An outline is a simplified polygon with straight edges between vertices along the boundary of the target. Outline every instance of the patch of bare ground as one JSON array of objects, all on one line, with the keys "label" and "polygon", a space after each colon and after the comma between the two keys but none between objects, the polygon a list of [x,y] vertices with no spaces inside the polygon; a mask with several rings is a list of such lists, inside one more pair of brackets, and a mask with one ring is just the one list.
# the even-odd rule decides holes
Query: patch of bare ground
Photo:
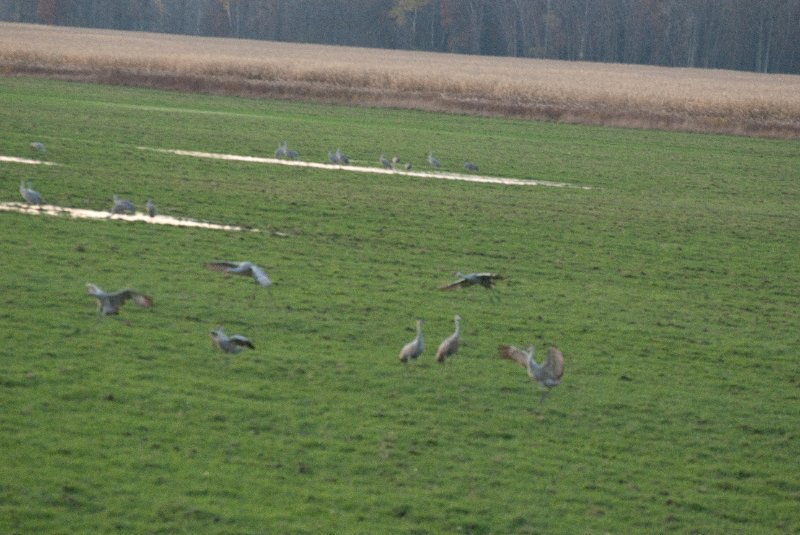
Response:
[{"label": "patch of bare ground", "polygon": [[23,75],[131,86],[264,98],[400,108],[588,124],[786,138],[800,138],[800,76],[725,71],[474,56],[313,45],[6,23],[0,23],[0,74]]}]

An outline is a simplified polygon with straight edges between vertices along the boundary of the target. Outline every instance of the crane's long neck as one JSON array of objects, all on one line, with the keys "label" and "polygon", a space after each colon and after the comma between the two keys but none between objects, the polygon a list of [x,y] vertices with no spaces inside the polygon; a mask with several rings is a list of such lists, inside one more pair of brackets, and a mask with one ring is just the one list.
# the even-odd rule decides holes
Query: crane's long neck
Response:
[{"label": "crane's long neck", "polygon": [[421,344],[423,340],[422,325],[421,321],[418,321],[416,325],[416,334],[417,342]]},{"label": "crane's long neck", "polygon": [[460,318],[458,317],[454,319],[455,325],[455,330],[454,335],[458,336],[460,333]]}]

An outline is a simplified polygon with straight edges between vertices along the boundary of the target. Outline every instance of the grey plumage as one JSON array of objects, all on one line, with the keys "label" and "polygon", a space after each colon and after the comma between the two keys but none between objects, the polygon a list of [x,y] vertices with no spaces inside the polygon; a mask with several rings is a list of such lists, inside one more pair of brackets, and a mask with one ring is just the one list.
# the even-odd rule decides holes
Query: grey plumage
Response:
[{"label": "grey plumage", "polygon": [[392,163],[388,160],[385,158],[384,154],[380,154],[379,161],[385,169],[392,169],[393,167]]},{"label": "grey plumage", "polygon": [[400,352],[399,357],[400,361],[404,363],[412,359],[415,359],[422,354],[424,347],[424,343],[422,329],[423,321],[420,319],[416,319],[416,336],[414,340],[404,345]]},{"label": "grey plumage", "polygon": [[240,262],[218,261],[208,263],[207,266],[210,269],[228,274],[247,276],[252,276],[256,283],[263,287],[271,286],[272,282],[262,268],[250,262]]},{"label": "grey plumage", "polygon": [[454,316],[455,329],[454,333],[444,340],[442,342],[437,349],[436,354],[436,361],[440,363],[444,362],[446,358],[454,354],[458,351],[460,343],[460,326],[461,316],[457,314]]},{"label": "grey plumage", "polygon": [[405,170],[410,171],[412,168],[412,164],[413,163],[409,162],[404,165]]},{"label": "grey plumage", "polygon": [[135,214],[135,208],[132,202],[128,200],[119,198],[116,194],[113,197],[113,203],[111,211],[113,214],[126,213]]},{"label": "grey plumage", "polygon": [[434,157],[432,153],[428,152],[427,158],[428,162],[431,166],[435,168],[439,168],[440,166],[440,161]]},{"label": "grey plumage", "polygon": [[152,306],[152,299],[148,296],[132,289],[125,289],[111,293],[107,293],[93,283],[87,283],[86,288],[87,294],[95,297],[97,304],[97,308],[98,314],[107,315],[113,315],[118,313],[120,307],[130,298],[138,305],[146,308]]},{"label": "grey plumage", "polygon": [[35,142],[30,143],[31,148],[37,151],[42,153],[46,152],[46,149],[43,143],[37,141]]},{"label": "grey plumage", "polygon": [[209,332],[210,333],[213,344],[225,353],[236,354],[242,351],[244,347],[255,349],[255,348],[251,341],[245,336],[238,334],[233,335],[229,337],[224,333],[224,329],[221,326]]},{"label": "grey plumage", "polygon": [[346,155],[341,152],[340,148],[337,148],[334,156],[339,164],[344,165],[348,165],[349,163],[349,159]]},{"label": "grey plumage", "polygon": [[43,205],[43,200],[39,193],[30,188],[30,182],[27,183],[27,185],[23,182],[20,183],[19,191],[24,200],[31,204],[38,205]]},{"label": "grey plumage", "polygon": [[513,360],[522,366],[526,368],[529,376],[540,384],[542,389],[542,396],[540,401],[543,401],[549,389],[559,385],[564,371],[564,361],[562,352],[555,346],[550,347],[544,364],[540,365],[534,360],[535,348],[532,344],[525,350],[509,345],[498,345],[499,356],[506,359]]},{"label": "grey plumage", "polygon": [[467,161],[463,163],[465,168],[466,169],[471,172],[478,172],[478,168],[474,163]]},{"label": "grey plumage", "polygon": [[156,207],[152,199],[148,199],[145,206],[148,214],[150,217],[154,217],[156,214]]},{"label": "grey plumage", "polygon": [[278,147],[275,151],[274,156],[276,159],[283,158],[287,156],[287,142],[283,141]]},{"label": "grey plumage", "polygon": [[445,291],[459,288],[463,288],[475,285],[480,285],[488,289],[492,288],[496,280],[502,280],[503,277],[495,273],[486,272],[463,274],[457,271],[455,274],[459,279],[452,283],[439,288]]}]

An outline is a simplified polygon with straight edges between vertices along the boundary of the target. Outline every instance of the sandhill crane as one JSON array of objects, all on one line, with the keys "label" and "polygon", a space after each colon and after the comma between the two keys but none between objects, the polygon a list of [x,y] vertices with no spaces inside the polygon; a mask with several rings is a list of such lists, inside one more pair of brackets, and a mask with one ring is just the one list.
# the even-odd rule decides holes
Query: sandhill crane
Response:
[{"label": "sandhill crane", "polygon": [[337,162],[338,163],[342,165],[349,165],[349,159],[346,155],[341,152],[340,148],[337,148],[335,153],[334,155]]},{"label": "sandhill crane", "polygon": [[287,159],[289,159],[293,160],[299,158],[299,154],[297,151],[291,150],[287,150],[285,155]]},{"label": "sandhill crane", "polygon": [[338,164],[338,161],[335,155],[330,151],[328,151],[328,159],[331,164]]},{"label": "sandhill crane", "polygon": [[113,197],[113,204],[111,210],[112,214],[126,213],[135,214],[135,209],[133,203],[128,200],[119,198],[116,194]]},{"label": "sandhill crane", "polygon": [[39,152],[45,153],[46,149],[43,143],[36,141],[31,143],[30,144],[31,148]]},{"label": "sandhill crane", "polygon": [[145,206],[148,214],[150,217],[154,217],[156,214],[156,207],[152,199],[148,199]]},{"label": "sandhill crane", "polygon": [[107,293],[93,283],[86,283],[86,291],[88,295],[92,295],[97,300],[97,308],[98,314],[105,315],[113,315],[118,313],[119,309],[128,299],[132,299],[136,304],[146,308],[152,306],[152,299],[148,296],[132,289],[125,289],[112,293]]},{"label": "sandhill crane", "polygon": [[502,280],[501,276],[495,273],[486,272],[478,273],[463,274],[457,271],[453,274],[460,278],[456,281],[440,288],[439,289],[444,291],[453,290],[457,288],[464,288],[475,285],[479,285],[491,290],[496,280]]},{"label": "sandhill crane", "polygon": [[412,164],[413,163],[409,162],[404,165],[405,170],[410,171],[412,168]]},{"label": "sandhill crane", "polygon": [[531,344],[525,351],[510,345],[500,345],[498,348],[500,357],[516,361],[517,363],[526,368],[530,377],[538,382],[542,391],[540,402],[544,401],[546,395],[550,389],[560,384],[560,380],[564,371],[564,362],[562,352],[554,346],[551,346],[548,351],[547,357],[543,365],[537,364],[533,357],[535,352],[535,347]]},{"label": "sandhill crane", "polygon": [[454,317],[455,329],[454,333],[444,340],[439,346],[436,352],[436,362],[443,363],[446,358],[456,353],[459,347],[460,329],[460,325],[461,317],[457,313]]},{"label": "sandhill crane", "polygon": [[385,158],[384,154],[381,154],[379,158],[379,162],[382,164],[383,168],[390,169],[394,168],[391,162]]},{"label": "sandhill crane", "polygon": [[466,169],[471,172],[478,172],[478,167],[473,163],[465,160],[464,165],[465,169]]},{"label": "sandhill crane", "polygon": [[274,156],[277,159],[279,159],[287,156],[287,141],[286,143],[285,141],[281,143],[275,151]]},{"label": "sandhill crane", "polygon": [[21,195],[28,203],[36,205],[43,205],[43,200],[39,193],[30,188],[30,182],[27,183],[27,185],[23,182],[20,183],[19,191]]},{"label": "sandhill crane", "polygon": [[272,282],[262,268],[250,262],[240,262],[218,261],[208,263],[207,267],[213,270],[222,272],[228,275],[232,274],[246,276],[252,276],[256,283],[263,287],[271,286]]},{"label": "sandhill crane", "polygon": [[392,163],[396,165],[396,164],[400,163],[400,159],[399,155],[394,155],[392,159]]},{"label": "sandhill crane", "polygon": [[235,354],[241,352],[244,347],[255,349],[255,348],[251,341],[245,336],[238,334],[233,335],[229,337],[225,334],[222,326],[210,331],[212,343],[221,350],[226,353]]},{"label": "sandhill crane", "polygon": [[439,168],[440,164],[439,160],[435,158],[432,154],[432,152],[428,152],[427,156],[427,160],[430,165],[435,168]]},{"label": "sandhill crane", "polygon": [[416,336],[414,340],[404,345],[400,352],[399,357],[400,361],[404,363],[412,359],[415,359],[422,354],[424,347],[422,328],[423,321],[420,319],[416,319]]}]

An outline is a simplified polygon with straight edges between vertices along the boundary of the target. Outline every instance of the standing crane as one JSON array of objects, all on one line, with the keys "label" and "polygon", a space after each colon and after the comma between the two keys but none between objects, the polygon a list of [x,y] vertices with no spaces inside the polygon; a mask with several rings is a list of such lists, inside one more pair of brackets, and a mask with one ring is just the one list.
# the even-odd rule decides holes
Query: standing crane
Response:
[{"label": "standing crane", "polygon": [[546,395],[550,389],[560,384],[560,380],[563,375],[564,369],[564,361],[562,352],[555,346],[550,346],[544,365],[540,365],[534,360],[535,348],[532,344],[525,350],[509,345],[500,345],[498,348],[500,357],[503,358],[513,360],[527,369],[528,375],[539,383],[542,390],[542,395],[539,402],[544,401]]},{"label": "standing crane", "polygon": [[24,200],[31,204],[39,206],[43,204],[43,200],[39,193],[30,188],[30,182],[27,183],[27,185],[23,182],[20,183],[19,191]]},{"label": "standing crane", "polygon": [[469,161],[465,161],[464,164],[465,169],[473,173],[478,172],[478,167],[473,163]]},{"label": "standing crane", "polygon": [[156,207],[152,199],[148,199],[145,206],[148,214],[150,217],[154,217],[156,214]]},{"label": "standing crane", "polygon": [[457,314],[454,317],[455,329],[454,333],[444,340],[439,346],[436,352],[436,361],[440,363],[444,362],[446,358],[456,353],[459,349],[460,327],[461,316]]},{"label": "standing crane", "polygon": [[120,308],[128,299],[132,299],[138,305],[146,308],[152,306],[152,299],[148,296],[132,289],[125,289],[112,293],[107,293],[93,283],[87,283],[86,288],[87,294],[95,297],[97,304],[97,308],[98,314],[105,315],[113,315],[118,314]]},{"label": "standing crane", "polygon": [[428,152],[427,156],[427,160],[431,167],[438,168],[440,167],[440,161],[433,156],[432,152]]},{"label": "standing crane", "polygon": [[405,363],[412,359],[415,359],[421,355],[424,348],[422,328],[423,322],[421,319],[416,319],[416,336],[414,340],[404,345],[399,354],[399,358],[402,363]]}]

